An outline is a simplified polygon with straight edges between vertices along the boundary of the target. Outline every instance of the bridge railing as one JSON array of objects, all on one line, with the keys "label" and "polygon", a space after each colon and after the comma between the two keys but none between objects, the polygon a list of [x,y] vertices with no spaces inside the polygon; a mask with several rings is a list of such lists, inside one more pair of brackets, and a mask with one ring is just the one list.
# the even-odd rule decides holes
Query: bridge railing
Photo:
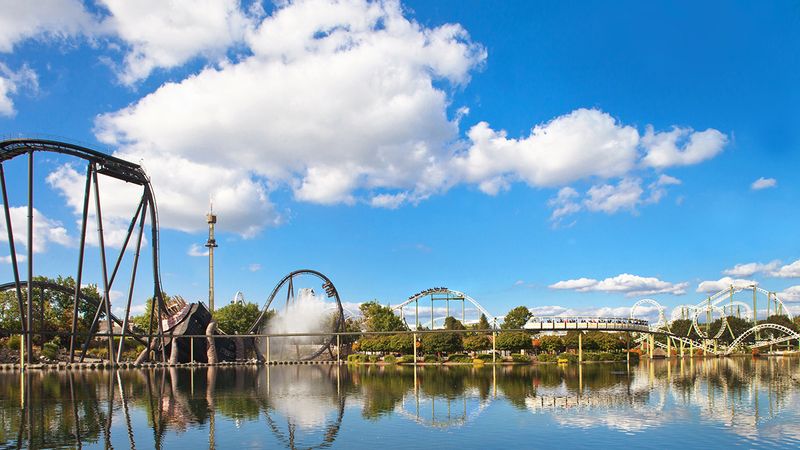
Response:
[{"label": "bridge railing", "polygon": [[590,316],[574,316],[570,317],[558,316],[542,316],[532,318],[525,324],[524,328],[530,330],[594,330],[645,331],[649,330],[649,322],[645,320],[633,318],[598,317]]}]

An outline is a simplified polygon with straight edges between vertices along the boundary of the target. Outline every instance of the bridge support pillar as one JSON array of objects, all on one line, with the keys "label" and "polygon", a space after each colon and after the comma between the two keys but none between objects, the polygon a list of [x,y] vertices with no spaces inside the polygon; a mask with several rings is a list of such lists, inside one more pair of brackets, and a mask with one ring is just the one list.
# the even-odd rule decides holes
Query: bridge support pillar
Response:
[{"label": "bridge support pillar", "polygon": [[578,362],[581,363],[583,362],[582,351],[582,332],[578,332]]},{"label": "bridge support pillar", "polygon": [[684,351],[685,343],[682,341],[680,341],[680,357],[683,358],[684,356]]},{"label": "bridge support pillar", "polygon": [[496,362],[495,360],[496,356],[496,338],[497,334],[496,331],[493,331],[492,336],[492,362],[493,366]]},{"label": "bridge support pillar", "polygon": [[690,342],[690,357],[693,357],[694,355],[694,341]]},{"label": "bridge support pillar", "polygon": [[653,351],[654,343],[654,335],[649,333],[648,350],[649,357],[652,361],[654,355]]},{"label": "bridge support pillar", "polygon": [[671,358],[672,345],[672,341],[671,336],[667,336],[667,353],[666,358]]}]

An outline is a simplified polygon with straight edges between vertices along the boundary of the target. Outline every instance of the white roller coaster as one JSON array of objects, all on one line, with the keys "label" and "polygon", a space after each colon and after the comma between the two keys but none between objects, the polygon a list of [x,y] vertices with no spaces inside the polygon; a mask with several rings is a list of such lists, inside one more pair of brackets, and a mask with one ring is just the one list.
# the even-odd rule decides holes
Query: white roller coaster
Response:
[{"label": "white roller coaster", "polygon": [[[464,302],[468,302],[474,306],[480,314],[484,314],[494,329],[497,324],[497,318],[471,297],[463,292],[450,289],[443,287],[434,287],[419,292],[408,297],[406,301],[392,307],[393,310],[399,312],[401,317],[405,322],[405,310],[407,305],[414,304],[415,327],[423,325],[419,319],[419,301],[426,297],[430,297],[430,304],[431,320],[428,322],[432,330],[438,318],[433,317],[434,311],[434,301],[445,301],[447,306],[447,315],[449,315],[449,301],[462,301],[462,321],[465,320],[465,310]],[[443,297],[435,297],[438,295]]]}]

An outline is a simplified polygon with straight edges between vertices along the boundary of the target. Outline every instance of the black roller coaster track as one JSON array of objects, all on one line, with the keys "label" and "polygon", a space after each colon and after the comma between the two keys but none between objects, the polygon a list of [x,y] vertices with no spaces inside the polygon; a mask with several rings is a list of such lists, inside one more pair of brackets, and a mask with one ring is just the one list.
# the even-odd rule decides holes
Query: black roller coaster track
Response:
[{"label": "black roller coaster track", "polygon": [[[97,327],[100,316],[104,314],[107,321],[106,332],[109,360],[118,362],[123,349],[126,334],[132,334],[129,328],[129,316],[146,219],[149,213],[151,231],[150,242],[152,253],[153,292],[154,300],[150,312],[150,328],[146,337],[148,348],[155,348],[155,343],[164,341],[164,332],[161,319],[166,312],[162,291],[159,266],[159,232],[157,207],[154,194],[149,178],[139,165],[87,148],[57,141],[37,139],[13,139],[0,142],[0,185],[12,268],[14,281],[3,286],[9,290],[14,288],[20,313],[20,325],[25,341],[27,363],[33,362],[32,345],[32,305],[34,296],[29,294],[27,302],[22,293],[23,285],[28,293],[41,286],[34,280],[33,223],[34,199],[34,156],[36,152],[56,153],[70,156],[86,162],[86,176],[75,286],[69,356],[74,362],[76,346],[79,301],[86,300],[80,290],[83,273],[86,244],[86,234],[90,201],[94,201],[98,234],[98,243],[102,273],[102,295],[100,303],[95,305],[95,315],[81,355],[82,360],[88,343],[97,333]],[[109,278],[107,261],[98,176],[106,176],[142,187],[142,193]],[[15,158],[27,156],[27,241],[26,245],[27,281],[21,279],[11,220],[4,169],[4,163]],[[109,294],[116,280],[120,266],[133,234],[137,230],[134,258],[128,287],[124,318],[120,320],[111,313],[111,302]],[[122,326],[122,338],[118,349],[114,348],[113,333],[113,322]],[[154,336],[153,323],[157,324],[157,334]],[[162,344],[161,359],[166,360]],[[136,339],[142,341],[142,336],[132,335]],[[58,289],[51,286],[47,289]]]}]

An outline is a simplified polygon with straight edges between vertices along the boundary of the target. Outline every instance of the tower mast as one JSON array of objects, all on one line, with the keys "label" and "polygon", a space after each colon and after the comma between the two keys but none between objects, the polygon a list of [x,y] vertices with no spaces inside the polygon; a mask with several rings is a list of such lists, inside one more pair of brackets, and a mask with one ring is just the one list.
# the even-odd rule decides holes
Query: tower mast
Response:
[{"label": "tower mast", "polygon": [[214,249],[218,246],[216,242],[214,233],[217,217],[213,212],[213,202],[211,202],[209,212],[207,215],[207,221],[209,228],[208,242],[204,246],[208,248],[209,254],[209,310],[213,316],[214,308]]}]

